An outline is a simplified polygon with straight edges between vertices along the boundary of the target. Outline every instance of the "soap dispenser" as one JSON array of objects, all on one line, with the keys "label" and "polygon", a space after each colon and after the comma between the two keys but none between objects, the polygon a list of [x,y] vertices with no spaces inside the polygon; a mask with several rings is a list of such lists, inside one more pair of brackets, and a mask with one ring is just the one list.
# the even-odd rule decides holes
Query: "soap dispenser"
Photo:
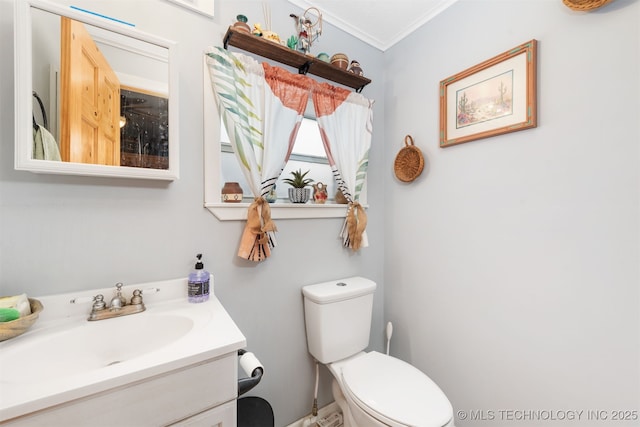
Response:
[{"label": "soap dispenser", "polygon": [[195,265],[195,269],[189,274],[188,281],[188,301],[191,303],[198,303],[207,301],[209,299],[210,287],[210,273],[204,269],[204,265],[201,259],[203,254],[197,254],[197,261]]}]

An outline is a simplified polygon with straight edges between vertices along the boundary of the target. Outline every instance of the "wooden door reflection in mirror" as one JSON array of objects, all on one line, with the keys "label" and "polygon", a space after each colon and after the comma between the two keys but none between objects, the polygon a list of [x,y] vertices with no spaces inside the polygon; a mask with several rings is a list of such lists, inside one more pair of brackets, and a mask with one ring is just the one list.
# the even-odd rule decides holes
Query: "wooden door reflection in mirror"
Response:
[{"label": "wooden door reflection in mirror", "polygon": [[108,165],[120,165],[120,82],[117,76],[85,27],[83,23],[61,16],[61,116],[60,153],[63,161]]}]

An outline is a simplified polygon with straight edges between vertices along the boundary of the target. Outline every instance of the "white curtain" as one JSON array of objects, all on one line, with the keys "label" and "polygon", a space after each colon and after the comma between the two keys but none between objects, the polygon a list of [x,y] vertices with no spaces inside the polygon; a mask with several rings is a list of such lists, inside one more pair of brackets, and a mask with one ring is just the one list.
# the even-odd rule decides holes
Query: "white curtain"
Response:
[{"label": "white curtain", "polygon": [[262,261],[270,256],[272,248],[276,246],[275,235],[276,227],[271,219],[269,205],[264,198],[274,186],[290,155],[306,107],[312,80],[305,76],[294,74],[280,68],[258,63],[255,59],[241,53],[230,52],[219,47],[209,49],[206,56],[212,84],[230,141],[237,159],[255,200],[249,208],[247,223],[241,240],[238,256],[254,261]]},{"label": "white curtain", "polygon": [[360,203],[360,197],[366,178],[372,133],[372,101],[357,93],[325,83],[314,85],[312,96],[318,124],[326,153],[338,187],[348,201],[349,206],[346,218],[340,234],[344,246],[356,250],[368,246],[366,231],[367,218],[364,208]]}]

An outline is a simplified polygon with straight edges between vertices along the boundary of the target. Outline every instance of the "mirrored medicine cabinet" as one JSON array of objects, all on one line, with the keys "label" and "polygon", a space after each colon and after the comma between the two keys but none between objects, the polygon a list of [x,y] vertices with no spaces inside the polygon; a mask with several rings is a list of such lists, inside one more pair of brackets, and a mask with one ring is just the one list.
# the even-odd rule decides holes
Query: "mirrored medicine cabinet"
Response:
[{"label": "mirrored medicine cabinet", "polygon": [[178,101],[177,68],[174,42],[140,31],[132,25],[42,0],[17,0],[15,12],[15,169],[38,173],[171,180],[179,178]]}]

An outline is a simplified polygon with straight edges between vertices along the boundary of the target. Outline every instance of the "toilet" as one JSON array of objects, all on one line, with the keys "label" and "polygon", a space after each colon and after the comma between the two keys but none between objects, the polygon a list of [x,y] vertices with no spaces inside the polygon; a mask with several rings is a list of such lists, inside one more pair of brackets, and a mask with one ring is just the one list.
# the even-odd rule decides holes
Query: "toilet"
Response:
[{"label": "toilet", "polygon": [[375,351],[365,352],[369,340],[374,293],[377,283],[362,277],[352,277],[344,279],[306,286],[302,287],[308,349],[310,354],[319,362],[326,365],[334,378],[332,386],[333,396],[343,413],[344,427],[368,427],[381,426],[404,427],[408,426],[425,427],[454,427],[452,406],[443,392],[429,377],[413,366],[401,360]]}]

